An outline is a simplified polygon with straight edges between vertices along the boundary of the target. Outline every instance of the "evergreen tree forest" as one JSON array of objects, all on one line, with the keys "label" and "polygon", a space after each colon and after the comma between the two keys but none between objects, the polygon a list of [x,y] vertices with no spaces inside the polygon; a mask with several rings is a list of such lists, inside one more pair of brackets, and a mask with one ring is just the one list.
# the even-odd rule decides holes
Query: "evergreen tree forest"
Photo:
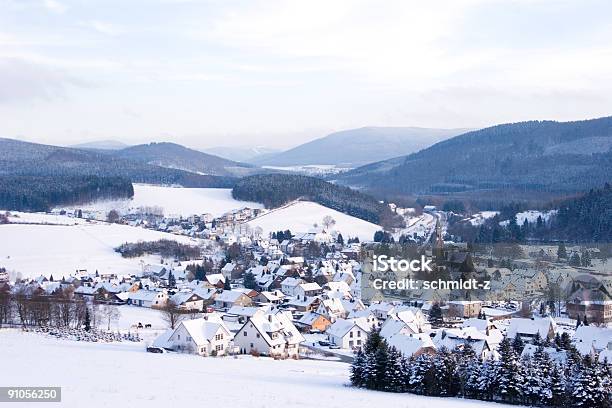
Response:
[{"label": "evergreen tree forest", "polygon": [[555,361],[545,352],[542,344],[531,356],[520,357],[520,346],[506,338],[498,345],[499,359],[480,359],[467,342],[462,348],[450,351],[445,349],[438,350],[435,355],[425,354],[407,357],[393,347],[389,347],[385,339],[380,336],[380,329],[373,328],[362,351],[357,353],[351,367],[351,384],[356,387],[382,391],[444,397],[459,397],[487,401],[547,407],[559,407],[568,406],[596,408],[610,407],[612,403],[612,370],[609,365],[598,362],[589,356],[582,358],[572,345],[567,352],[568,357],[565,363]]},{"label": "evergreen tree forest", "polygon": [[56,206],[66,204],[83,203],[101,199],[110,199],[131,198],[134,194],[132,183],[128,179],[120,177],[74,176],[61,177],[35,176],[12,176],[0,176],[0,208],[21,211],[47,211]]}]

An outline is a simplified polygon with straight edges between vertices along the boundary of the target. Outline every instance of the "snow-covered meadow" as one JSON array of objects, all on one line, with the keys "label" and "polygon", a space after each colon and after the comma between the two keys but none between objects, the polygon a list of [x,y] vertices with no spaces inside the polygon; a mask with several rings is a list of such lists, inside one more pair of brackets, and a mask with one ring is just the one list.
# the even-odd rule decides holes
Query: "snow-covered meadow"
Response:
[{"label": "snow-covered meadow", "polygon": [[310,231],[315,224],[322,226],[324,217],[331,216],[336,222],[333,228],[341,233],[345,238],[350,237],[358,237],[363,241],[368,241],[372,240],[374,233],[383,228],[377,225],[345,214],[313,202],[305,201],[298,201],[278,209],[272,210],[263,215],[248,222],[251,227],[260,227],[266,234],[270,232],[289,229],[293,233],[305,233]]},{"label": "snow-covered meadow", "polygon": [[104,215],[114,208],[123,214],[141,207],[161,207],[166,215],[176,215],[187,216],[198,214],[210,213],[214,216],[219,216],[229,211],[246,207],[253,208],[263,208],[262,204],[236,200],[232,198],[231,189],[199,188],[190,188],[159,186],[139,184],[134,184],[134,197],[130,200],[121,200],[99,201],[74,207],[58,207],[62,209],[72,210],[79,208],[89,211],[99,211]]},{"label": "snow-covered meadow", "polygon": [[15,329],[0,329],[0,360],[4,369],[0,370],[0,385],[62,386],[62,407],[146,407],[150,408],[199,404],[211,404],[221,407],[254,406],[356,408],[378,406],[422,408],[436,407],[445,408],[463,408],[491,406],[492,404],[475,401],[426,397],[361,390],[346,387],[349,381],[349,365],[341,362],[307,360],[276,360],[246,356],[235,358],[206,358],[183,354],[147,354],[143,343],[114,343],[110,344],[90,343],[56,339],[33,333],[23,333]]},{"label": "snow-covered meadow", "polygon": [[[63,225],[10,224],[0,226],[0,264],[11,273],[20,272],[23,278],[54,274],[54,279],[69,275],[77,270],[86,269],[90,272],[125,274],[136,274],[141,272],[140,258],[123,258],[113,249],[125,242],[148,241],[163,239],[171,239],[186,244],[197,244],[198,241],[188,237],[175,235],[137,227],[96,222],[83,222],[79,220],[73,225]],[[45,217],[40,213],[34,217],[37,221],[52,223],[57,220],[54,215]],[[27,220],[30,214],[22,214],[21,221]]]}]

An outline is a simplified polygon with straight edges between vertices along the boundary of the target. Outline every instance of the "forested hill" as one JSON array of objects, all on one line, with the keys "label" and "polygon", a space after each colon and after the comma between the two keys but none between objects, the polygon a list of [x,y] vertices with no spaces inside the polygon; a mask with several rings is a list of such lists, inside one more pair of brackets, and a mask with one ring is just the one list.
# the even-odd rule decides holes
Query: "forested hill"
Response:
[{"label": "forested hill", "polygon": [[371,164],[343,174],[337,178],[337,183],[388,193],[402,194],[421,193],[446,193],[486,190],[515,190],[541,192],[576,192],[603,185],[612,172],[612,117],[572,122],[534,121],[500,125],[464,134],[441,142],[419,152],[403,157]]},{"label": "forested hill", "polygon": [[100,199],[132,198],[134,194],[132,183],[127,179],[119,177],[73,176],[58,177],[40,176],[8,176],[0,175],[0,209],[27,211],[50,211],[53,207],[63,204],[85,203]]},{"label": "forested hill", "polygon": [[186,187],[231,187],[235,180],[232,178],[197,174],[183,170],[164,168],[139,161],[120,158],[106,152],[83,150],[32,143],[0,138],[0,175],[19,175],[53,177],[82,176],[115,177],[122,177],[134,182],[158,184],[179,184]]},{"label": "forested hill", "polygon": [[221,176],[240,176],[252,174],[257,170],[254,166],[229,160],[210,154],[205,153],[174,143],[163,142],[138,145],[119,150],[111,153],[116,157],[137,161],[167,168],[178,169],[184,170],[198,174],[214,175]]},{"label": "forested hill", "polygon": [[232,195],[235,199],[262,203],[268,208],[275,208],[297,199],[309,200],[352,216],[381,225],[390,226],[399,222],[390,211],[387,205],[381,203],[372,197],[349,188],[332,184],[317,178],[298,175],[276,174],[268,174],[266,175],[257,175],[243,178],[237,182],[232,191]]},{"label": "forested hill", "polygon": [[553,223],[552,227],[554,235],[561,239],[571,241],[590,241],[612,243],[612,188],[608,182],[604,187],[605,188],[592,190],[586,194],[578,198],[567,200],[560,205],[557,216],[553,219]]},{"label": "forested hill", "polygon": [[57,205],[79,203],[100,199],[132,197],[133,193],[132,182],[159,184],[178,184],[188,187],[230,187],[234,184],[235,178],[201,175],[181,170],[165,168],[141,162],[118,158],[103,152],[83,150],[45,145],[0,138],[0,209],[45,211]]}]

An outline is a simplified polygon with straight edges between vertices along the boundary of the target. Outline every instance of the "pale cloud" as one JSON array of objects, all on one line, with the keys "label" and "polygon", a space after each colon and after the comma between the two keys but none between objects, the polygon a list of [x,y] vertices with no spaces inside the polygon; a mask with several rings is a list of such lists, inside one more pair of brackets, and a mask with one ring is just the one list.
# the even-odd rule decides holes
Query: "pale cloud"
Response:
[{"label": "pale cloud", "polygon": [[43,0],[43,3],[46,8],[51,11],[58,13],[63,13],[66,11],[67,7],[63,4],[56,0]]},{"label": "pale cloud", "polygon": [[[372,0],[298,1],[265,0],[233,1],[149,0],[84,2],[75,0],[13,0],[0,3],[0,59],[13,62],[3,68],[15,80],[0,91],[4,109],[0,135],[35,134],[49,143],[85,134],[102,138],[125,137],[125,142],[148,140],[168,134],[185,143],[201,147],[220,144],[246,145],[269,137],[269,145],[286,146],[317,137],[326,131],[369,125],[449,127],[475,127],[525,119],[574,119],[610,114],[604,110],[612,104],[612,19],[612,4],[602,0],[556,0],[376,1]],[[29,97],[35,107],[37,121],[28,121],[33,112],[22,107]],[[126,114],[126,109],[139,113],[138,117]],[[24,78],[26,74],[34,79],[31,86]]]}]

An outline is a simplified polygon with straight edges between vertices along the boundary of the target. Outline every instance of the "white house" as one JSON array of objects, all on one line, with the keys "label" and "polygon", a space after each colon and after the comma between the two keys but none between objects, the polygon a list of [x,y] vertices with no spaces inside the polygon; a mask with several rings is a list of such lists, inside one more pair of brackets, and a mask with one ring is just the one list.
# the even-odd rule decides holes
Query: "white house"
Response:
[{"label": "white house", "polygon": [[353,320],[337,319],[326,331],[330,343],[339,346],[344,349],[359,349],[363,347],[371,328],[358,320],[357,321]]},{"label": "white house", "polygon": [[273,311],[263,314],[258,313],[249,318],[236,334],[234,341],[235,346],[239,348],[241,353],[257,353],[270,356],[278,356],[284,358],[293,358],[298,356],[299,350],[299,344],[305,340],[302,335],[295,326],[286,312],[276,311]]},{"label": "white house", "polygon": [[131,292],[128,296],[128,304],[141,307],[158,308],[164,307],[168,299],[167,291],[154,291],[141,289],[135,292]]},{"label": "white house", "polygon": [[286,277],[281,283],[281,290],[285,295],[290,296],[295,296],[296,294],[296,288],[303,282],[301,279],[292,277]]},{"label": "white house", "polygon": [[297,286],[294,293],[297,296],[305,297],[304,296],[310,297],[318,295],[322,293],[322,289],[320,285],[314,281],[310,283],[302,283]]},{"label": "white house", "polygon": [[228,309],[235,305],[242,306],[247,306],[251,305],[252,301],[250,297],[240,291],[230,290],[226,290],[219,294],[215,298],[215,308],[222,309]]},{"label": "white house", "polygon": [[537,332],[542,339],[550,339],[554,338],[556,328],[556,324],[552,318],[548,317],[546,318],[514,318],[510,319],[510,325],[507,331],[507,336],[510,338],[514,338],[518,335],[524,340],[531,341],[536,335]]},{"label": "white house", "polygon": [[170,297],[170,301],[174,303],[179,309],[186,310],[195,310],[202,311],[204,307],[204,300],[201,296],[196,293],[192,292],[179,292]]},{"label": "white house", "polygon": [[211,314],[199,319],[187,320],[182,320],[174,330],[170,329],[155,340],[154,346],[170,349],[177,351],[197,354],[205,356],[212,356],[225,355],[228,351],[232,335],[220,318],[218,318]]}]

